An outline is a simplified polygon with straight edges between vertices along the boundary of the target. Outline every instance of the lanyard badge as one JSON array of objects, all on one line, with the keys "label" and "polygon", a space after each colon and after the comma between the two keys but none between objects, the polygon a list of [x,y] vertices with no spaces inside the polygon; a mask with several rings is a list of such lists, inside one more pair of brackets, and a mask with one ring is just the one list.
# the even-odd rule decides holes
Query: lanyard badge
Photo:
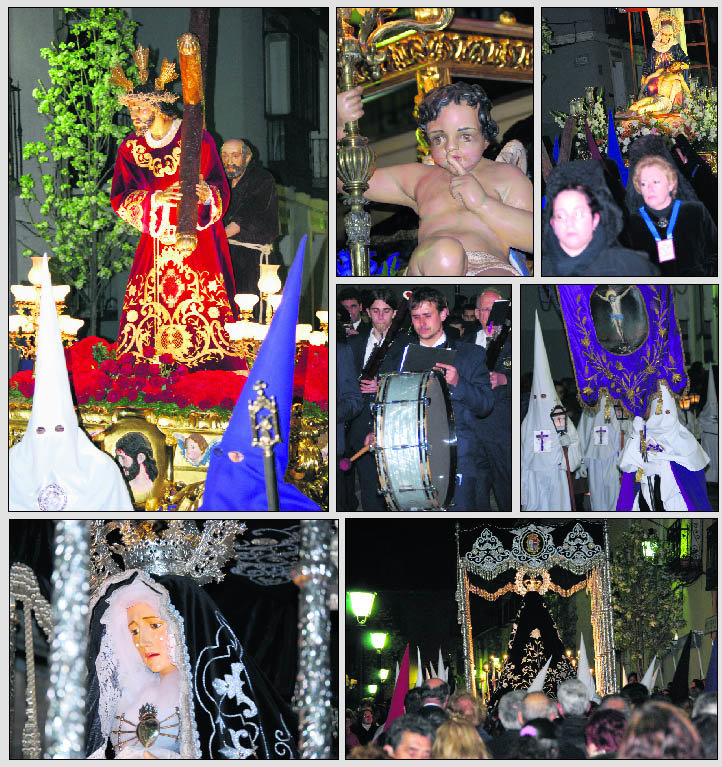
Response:
[{"label": "lanyard badge", "polygon": [[674,260],[676,258],[673,239],[673,233],[681,203],[678,199],[674,204],[667,229],[667,237],[662,239],[655,225],[651,219],[644,206],[640,206],[639,211],[649,230],[656,242],[658,254],[658,262],[662,263]]}]

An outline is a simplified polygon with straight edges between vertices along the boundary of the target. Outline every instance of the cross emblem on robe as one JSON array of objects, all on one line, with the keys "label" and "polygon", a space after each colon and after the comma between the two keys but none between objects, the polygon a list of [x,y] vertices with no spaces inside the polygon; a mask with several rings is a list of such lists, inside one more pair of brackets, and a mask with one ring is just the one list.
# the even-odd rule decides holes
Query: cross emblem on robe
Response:
[{"label": "cross emblem on robe", "polygon": [[542,430],[538,431],[535,431],[535,440],[539,440],[539,443],[534,443],[534,452],[544,452],[544,440],[549,438],[549,433],[546,433]]},{"label": "cross emblem on robe", "polygon": [[595,429],[595,434],[597,434],[599,438],[596,444],[601,445],[606,445],[608,440],[606,438],[607,434],[607,430],[600,426],[596,431]]}]

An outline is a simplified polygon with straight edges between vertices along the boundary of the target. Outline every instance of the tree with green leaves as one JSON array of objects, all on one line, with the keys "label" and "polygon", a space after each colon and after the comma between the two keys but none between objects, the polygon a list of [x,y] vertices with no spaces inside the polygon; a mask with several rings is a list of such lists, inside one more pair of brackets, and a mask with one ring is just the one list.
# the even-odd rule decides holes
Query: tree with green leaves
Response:
[{"label": "tree with green leaves", "polygon": [[[660,655],[673,639],[676,630],[683,626],[683,596],[674,575],[666,565],[670,557],[669,546],[654,536],[650,536],[643,521],[633,520],[614,546],[611,571],[614,618],[615,646],[618,651],[630,653],[631,669],[639,673],[640,679],[654,655]],[[643,547],[644,541],[651,541],[651,547]],[[646,556],[645,552],[654,552],[654,556]]]},{"label": "tree with green leaves", "polygon": [[[29,217],[26,227],[44,241],[54,256],[50,264],[56,278],[72,285],[75,290],[72,312],[88,318],[87,329],[90,335],[97,335],[99,314],[107,281],[115,274],[129,267],[134,255],[137,232],[114,213],[108,196],[117,146],[129,131],[117,121],[121,109],[110,81],[110,68],[115,64],[126,65],[130,59],[136,25],[123,10],[110,8],[65,9],[66,39],[41,50],[41,56],[48,61],[50,86],[41,82],[33,92],[40,113],[47,117],[46,140],[24,143],[23,158],[37,162],[37,174],[25,173],[21,179],[21,192]],[[25,256],[38,255],[37,251],[23,242]]]}]

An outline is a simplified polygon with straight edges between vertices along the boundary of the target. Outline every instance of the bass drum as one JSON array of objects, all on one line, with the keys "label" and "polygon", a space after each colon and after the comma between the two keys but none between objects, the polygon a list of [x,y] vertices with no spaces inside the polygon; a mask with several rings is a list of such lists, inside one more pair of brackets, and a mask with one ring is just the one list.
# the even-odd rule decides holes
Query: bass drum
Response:
[{"label": "bass drum", "polygon": [[397,511],[446,510],[453,499],[456,478],[457,442],[453,410],[447,385],[443,375],[434,370],[417,373],[405,372],[382,375],[375,406],[375,453],[381,491],[390,509]]}]

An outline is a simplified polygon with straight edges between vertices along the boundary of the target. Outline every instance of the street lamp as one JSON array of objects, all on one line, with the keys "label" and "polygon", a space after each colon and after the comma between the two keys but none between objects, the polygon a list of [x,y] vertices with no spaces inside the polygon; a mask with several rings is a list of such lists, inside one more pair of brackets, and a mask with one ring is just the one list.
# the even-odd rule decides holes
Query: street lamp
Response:
[{"label": "street lamp", "polygon": [[382,682],[384,682],[388,679],[389,673],[389,669],[387,669],[383,668],[379,670],[379,677]]},{"label": "street lamp", "polygon": [[618,422],[619,422],[621,435],[621,450],[624,450],[624,421],[628,420],[628,415],[625,409],[621,404],[618,403],[614,405],[615,415]]},{"label": "street lamp", "polygon": [[348,592],[351,610],[356,618],[357,622],[361,625],[365,624],[371,612],[376,594],[375,592],[365,592],[355,591],[353,592]]},{"label": "street lamp", "polygon": [[371,695],[375,695],[377,691],[378,687],[376,684],[371,684],[367,685],[367,690]]},{"label": "street lamp", "polygon": [[369,634],[371,645],[379,652],[384,648],[387,638],[387,632],[372,632]]}]

